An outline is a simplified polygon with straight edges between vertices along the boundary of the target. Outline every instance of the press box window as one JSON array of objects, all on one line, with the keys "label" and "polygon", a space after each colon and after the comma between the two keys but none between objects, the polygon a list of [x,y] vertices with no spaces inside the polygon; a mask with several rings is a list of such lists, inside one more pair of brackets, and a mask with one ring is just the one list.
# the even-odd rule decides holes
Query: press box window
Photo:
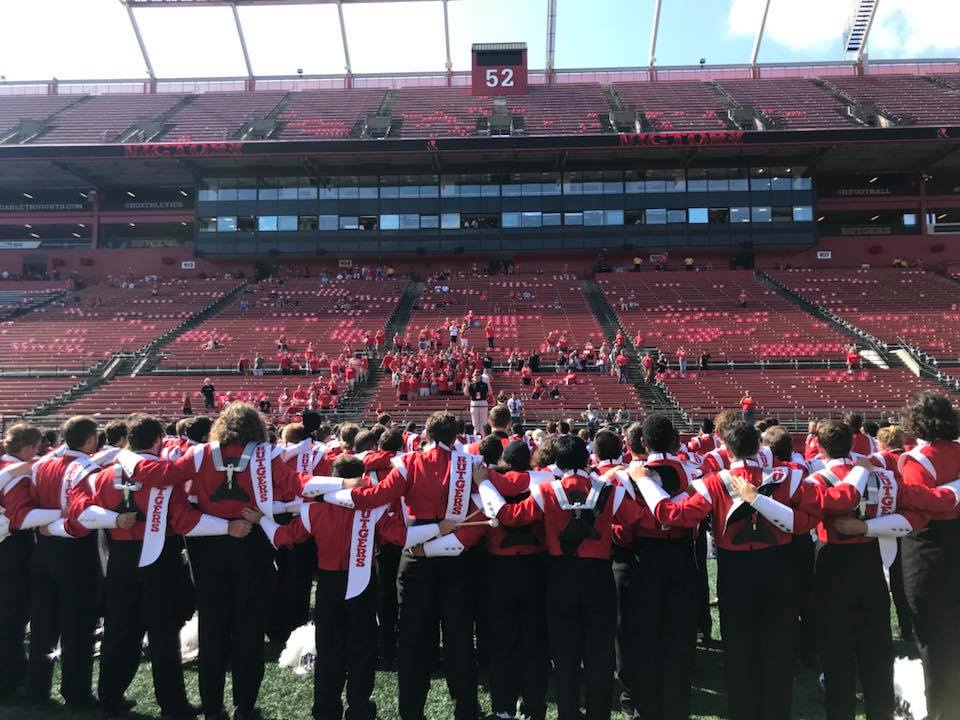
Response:
[{"label": "press box window", "polygon": [[290,215],[283,216],[278,216],[278,230],[286,232],[295,232],[298,227],[298,216]]},{"label": "press box window", "polygon": [[235,232],[237,229],[237,220],[236,216],[219,216],[217,219],[217,232]]},{"label": "press box window", "polygon": [[443,213],[441,216],[441,229],[460,229],[460,213]]},{"label": "press box window", "polygon": [[277,216],[260,216],[258,219],[258,229],[262,232],[269,232],[276,231],[278,226],[277,220]]},{"label": "press box window", "polygon": [[216,232],[217,230],[218,221],[216,217],[199,217],[197,221],[198,232]]},{"label": "press box window", "polygon": [[688,208],[688,221],[692,224],[706,224],[708,221],[708,208]]},{"label": "press box window", "polygon": [[395,214],[380,215],[380,229],[384,231],[390,231],[399,230],[400,226],[400,215]]},{"label": "press box window", "polygon": [[440,226],[440,220],[438,215],[422,215],[420,218],[420,225],[421,229],[438,229]]},{"label": "press box window", "polygon": [[793,222],[813,222],[813,215],[812,206],[793,206]]},{"label": "press box window", "polygon": [[318,230],[318,220],[317,216],[299,216],[298,225],[298,229],[301,231],[314,231]]},{"label": "press box window", "polygon": [[793,209],[791,206],[779,207],[772,207],[772,222],[791,222],[793,219]]},{"label": "press box window", "polygon": [[256,230],[256,218],[252,216],[239,216],[237,219],[237,232],[252,232]]},{"label": "press box window", "polygon": [[731,207],[729,216],[731,223],[749,223],[751,219],[750,214],[750,207]]},{"label": "press box window", "polygon": [[321,231],[334,231],[338,229],[338,215],[320,215],[318,218],[318,229]]},{"label": "press box window", "polygon": [[762,222],[771,222],[771,208],[764,206],[751,207],[751,218],[753,223]]}]

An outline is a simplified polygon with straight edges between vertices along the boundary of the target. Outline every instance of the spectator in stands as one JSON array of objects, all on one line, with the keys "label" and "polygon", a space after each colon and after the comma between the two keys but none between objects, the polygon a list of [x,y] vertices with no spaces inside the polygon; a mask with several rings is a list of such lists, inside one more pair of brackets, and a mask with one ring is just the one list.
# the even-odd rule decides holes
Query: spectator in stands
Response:
[{"label": "spectator in stands", "polygon": [[183,392],[182,400],[181,415],[188,416],[193,414],[192,404],[191,397],[189,392]]},{"label": "spectator in stands", "polygon": [[258,402],[258,407],[261,413],[265,415],[269,415],[271,411],[271,402],[268,397],[268,396],[264,394],[260,398]]},{"label": "spectator in stands", "polygon": [[285,334],[281,334],[277,341],[277,349],[286,352],[289,348],[288,343]]},{"label": "spectator in stands", "polygon": [[629,383],[629,359],[623,351],[620,351],[617,355],[616,359],[617,375],[617,380],[618,384],[625,383]]},{"label": "spectator in stands", "polygon": [[560,390],[558,386],[555,385],[550,388],[549,393],[549,397],[552,399],[558,399],[562,396]]},{"label": "spectator in stands", "polygon": [[694,258],[690,256],[684,257],[684,266],[686,271],[694,271]]},{"label": "spectator in stands", "polygon": [[655,369],[657,375],[663,375],[667,370],[669,366],[668,362],[666,357],[662,351],[660,351],[656,362]]},{"label": "spectator in stands", "polygon": [[755,421],[755,401],[750,395],[750,391],[746,390],[743,397],[741,398],[740,403],[743,417],[743,421],[752,425]]},{"label": "spectator in stands", "polygon": [[495,346],[495,334],[493,325],[492,321],[487,323],[484,331],[488,348],[492,350]]},{"label": "spectator in stands", "polygon": [[738,298],[738,304],[742,309],[747,307],[748,296],[745,290],[741,288]]},{"label": "spectator in stands", "polygon": [[588,430],[594,431],[598,429],[600,425],[600,415],[597,413],[592,404],[588,404],[586,410],[581,413],[581,417],[585,422]]},{"label": "spectator in stands", "polygon": [[254,359],[253,368],[252,374],[258,377],[263,376],[265,372],[265,363],[264,359],[258,351]]},{"label": "spectator in stands", "polygon": [[521,399],[517,397],[515,393],[511,392],[508,400],[506,404],[511,416],[511,421],[515,424],[521,421],[521,417],[523,404]]},{"label": "spectator in stands", "polygon": [[707,371],[709,368],[709,364],[711,360],[711,355],[707,350],[703,350],[698,359],[698,367],[700,371]]},{"label": "spectator in stands", "polygon": [[631,413],[625,403],[622,403],[620,407],[616,412],[615,417],[615,422],[624,428],[631,423]]},{"label": "spectator in stands", "polygon": [[634,271],[639,272],[642,268],[643,263],[643,259],[640,255],[633,257],[633,265]]},{"label": "spectator in stands", "polygon": [[856,369],[858,369],[860,365],[860,356],[855,345],[851,345],[847,351],[845,360],[846,360],[847,371],[848,375],[852,375]]},{"label": "spectator in stands", "polygon": [[678,361],[679,371],[681,377],[686,377],[687,361],[685,348],[682,346],[677,350],[676,354]]},{"label": "spectator in stands", "polygon": [[216,409],[215,396],[215,388],[209,377],[206,377],[200,390],[204,400],[204,405],[205,409]]},{"label": "spectator in stands", "polygon": [[538,351],[535,348],[530,354],[528,359],[527,364],[530,369],[532,373],[540,373],[540,356]]},{"label": "spectator in stands", "polygon": [[238,361],[237,366],[237,372],[241,375],[245,375],[249,368],[249,362],[246,355],[241,355]]}]

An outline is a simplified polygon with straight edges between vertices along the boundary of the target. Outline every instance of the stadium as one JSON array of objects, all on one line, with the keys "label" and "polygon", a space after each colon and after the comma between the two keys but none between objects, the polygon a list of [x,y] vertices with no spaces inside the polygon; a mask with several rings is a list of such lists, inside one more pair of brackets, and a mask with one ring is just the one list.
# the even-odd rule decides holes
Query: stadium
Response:
[{"label": "stadium", "polygon": [[[699,436],[702,421],[730,409],[786,428],[800,454],[809,426],[855,414],[866,424],[897,425],[906,401],[922,390],[938,393],[956,405],[960,392],[960,67],[958,59],[874,59],[865,52],[880,1],[855,1],[844,37],[843,60],[759,62],[771,1],[763,2],[749,63],[660,66],[656,57],[662,0],[653,1],[648,64],[633,67],[563,69],[556,61],[558,0],[546,2],[546,57],[542,60],[508,28],[470,47],[469,68],[453,69],[447,0],[419,3],[444,20],[438,71],[407,71],[352,72],[346,15],[368,0],[121,0],[146,73],[140,78],[0,80],[0,427],[26,422],[52,429],[81,414],[102,424],[144,411],[168,423],[203,412],[214,417],[235,400],[257,405],[275,431],[310,414],[325,424],[372,425],[385,414],[415,434],[433,412],[446,411],[480,437],[470,374],[439,355],[455,348],[493,382],[484,403],[507,406],[520,435],[562,420],[588,433],[655,415],[669,418],[684,443]],[[343,46],[343,73],[258,75],[242,21],[248,8],[275,10],[288,5],[321,5]],[[202,6],[222,9],[242,51],[244,74],[219,77],[167,77],[156,71],[141,27],[145,14],[190,12]],[[708,632],[697,658],[691,718],[727,718],[722,654]],[[287,669],[270,666],[259,702],[265,717],[308,717],[313,689]],[[817,670],[805,665],[794,680],[794,717],[825,718]],[[129,694],[141,700],[134,713],[158,717],[145,660]],[[393,673],[377,672],[376,698],[382,718],[397,718]],[[455,717],[439,672],[431,687],[426,718]],[[44,717],[46,711],[0,705],[0,717]],[[552,692],[547,718],[558,717]]]}]

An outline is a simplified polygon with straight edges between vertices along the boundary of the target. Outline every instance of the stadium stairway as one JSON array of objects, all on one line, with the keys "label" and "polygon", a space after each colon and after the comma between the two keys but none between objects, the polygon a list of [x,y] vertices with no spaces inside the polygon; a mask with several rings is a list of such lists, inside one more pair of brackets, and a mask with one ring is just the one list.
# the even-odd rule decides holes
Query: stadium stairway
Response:
[{"label": "stadium stairway", "polygon": [[608,341],[612,346],[618,331],[622,333],[626,341],[626,353],[630,360],[630,370],[632,381],[648,412],[656,412],[668,415],[680,430],[690,430],[690,420],[684,410],[669,397],[659,385],[643,382],[641,378],[641,353],[650,350],[657,352],[655,348],[637,348],[613,311],[604,293],[593,279],[583,279],[581,283],[581,288]]},{"label": "stadium stairway", "polygon": [[67,292],[65,289],[40,296],[34,301],[17,305],[4,313],[0,313],[0,322],[12,320],[65,297]]}]

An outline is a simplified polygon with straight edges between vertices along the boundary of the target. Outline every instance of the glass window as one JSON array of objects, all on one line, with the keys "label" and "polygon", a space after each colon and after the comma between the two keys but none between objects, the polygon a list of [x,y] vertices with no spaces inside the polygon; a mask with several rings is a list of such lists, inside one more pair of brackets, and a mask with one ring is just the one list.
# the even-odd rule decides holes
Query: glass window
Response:
[{"label": "glass window", "polygon": [[420,227],[423,229],[438,229],[440,225],[440,220],[438,215],[420,215]]},{"label": "glass window", "polygon": [[624,211],[621,209],[615,209],[613,210],[608,210],[604,211],[604,225],[624,225]]},{"label": "glass window", "polygon": [[625,172],[625,193],[638,194],[644,192],[644,182],[645,176],[644,171],[630,170]]},{"label": "glass window", "polygon": [[[918,225],[918,215],[913,213],[904,213],[902,216],[902,225],[910,227]],[[807,206],[799,206],[795,208],[795,213],[798,208],[809,207]],[[812,211],[811,213],[811,217],[807,219],[812,219]],[[797,220],[796,215],[794,220]],[[935,214],[934,219],[935,221]]]},{"label": "glass window", "polygon": [[381,178],[380,195],[381,198],[395,198],[399,197],[399,187],[397,184],[398,178],[395,176],[384,176]]},{"label": "glass window", "polygon": [[296,200],[298,196],[298,178],[279,178],[278,200]]},{"label": "glass window", "polygon": [[561,225],[561,213],[542,213],[542,226],[557,226]]},{"label": "glass window", "polygon": [[258,229],[261,231],[277,231],[277,216],[260,216],[258,219]]},{"label": "glass window", "polygon": [[671,169],[664,171],[666,180],[666,192],[683,192],[688,188],[685,179],[685,174],[683,169]]},{"label": "glass window", "polygon": [[400,216],[396,214],[386,214],[380,216],[380,229],[386,231],[399,230],[400,226]]},{"label": "glass window", "polygon": [[[404,198],[418,198],[420,194],[419,176],[415,175],[407,175],[398,177],[399,191],[399,197]],[[365,197],[361,193],[360,197]]]},{"label": "glass window", "polygon": [[666,209],[654,208],[656,209],[646,209],[644,212],[644,216],[645,224],[666,224],[667,213]]},{"label": "glass window", "polygon": [[722,208],[710,208],[708,212],[708,220],[709,224],[726,224],[730,222],[730,208],[720,207]]},{"label": "glass window", "polygon": [[199,217],[197,220],[198,232],[215,232],[217,229],[217,217]]},{"label": "glass window", "polygon": [[444,177],[441,181],[440,190],[441,197],[459,197],[459,186],[453,178]]},{"label": "glass window", "polygon": [[603,211],[599,210],[585,210],[583,213],[583,224],[586,226],[603,226]]},{"label": "glass window", "polygon": [[793,218],[793,208],[790,206],[778,206],[772,208],[771,218],[773,222],[791,222]]},{"label": "glass window", "polygon": [[359,198],[366,199],[376,199],[378,196],[378,177],[374,176],[361,176],[358,181],[359,186],[358,190]]},{"label": "glass window", "polygon": [[570,172],[563,175],[563,195],[579,195],[583,194],[583,185],[580,173],[574,172]]},{"label": "glass window", "polygon": [[339,228],[342,230],[355,230],[359,229],[359,218],[356,216],[339,216]]},{"label": "glass window", "polygon": [[694,224],[704,224],[708,223],[708,209],[704,207],[688,208],[688,222]]},{"label": "glass window", "polygon": [[771,185],[770,180],[770,176],[767,168],[751,168],[750,173],[750,188],[754,191],[761,191],[770,190]]},{"label": "glass window", "polygon": [[728,172],[726,168],[712,168],[707,170],[707,190],[713,192],[729,190],[728,176]]},{"label": "glass window", "polygon": [[749,180],[746,168],[728,168],[728,188],[730,192],[745,191],[749,191]]},{"label": "glass window", "polygon": [[258,196],[260,200],[277,200],[279,191],[278,188],[278,182],[276,178],[260,178]]},{"label": "glass window", "polygon": [[793,178],[793,182],[792,186],[794,190],[808,190],[812,189],[812,178],[808,177],[795,177]]},{"label": "glass window", "polygon": [[237,201],[237,178],[221,178],[219,182],[219,188],[217,196],[217,199],[221,201]]},{"label": "glass window", "polygon": [[540,212],[523,212],[521,215],[521,227],[541,227],[542,224]]},{"label": "glass window", "polygon": [[419,214],[402,214],[400,217],[400,229],[403,230],[420,229],[420,218]]},{"label": "glass window", "polygon": [[564,214],[564,225],[569,226],[578,226],[583,225],[583,213],[579,212],[568,212]]},{"label": "glass window", "polygon": [[582,190],[584,195],[603,194],[602,172],[598,171],[587,171],[581,173]]},{"label": "glass window", "polygon": [[791,190],[793,182],[793,171],[791,167],[773,167],[770,169],[771,177],[771,189],[777,191],[787,191]]},{"label": "glass window", "polygon": [[311,216],[299,216],[298,223],[298,229],[301,231],[316,231],[318,228],[318,221],[317,216]]},{"label": "glass window", "polygon": [[441,218],[441,229],[460,229],[460,213],[442,213]]},{"label": "glass window", "polygon": [[318,229],[321,231],[332,231],[338,229],[338,215],[320,215],[318,218]]},{"label": "glass window", "polygon": [[202,181],[205,186],[198,189],[198,201],[205,202],[212,202],[217,200],[218,192],[218,179],[214,178],[209,178]]},{"label": "glass window", "polygon": [[257,222],[255,216],[238,216],[236,226],[238,232],[254,232],[257,228]]},{"label": "glass window", "polygon": [[694,192],[702,192],[707,191],[708,187],[707,177],[707,173],[706,169],[701,169],[693,168],[687,170],[687,190]]},{"label": "glass window", "polygon": [[278,230],[283,231],[296,231],[298,227],[298,216],[292,215],[284,215],[278,217]]},{"label": "glass window", "polygon": [[667,171],[663,170],[650,170],[646,172],[646,177],[644,183],[645,192],[652,193],[660,193],[667,192]]},{"label": "glass window", "polygon": [[325,177],[323,178],[318,178],[318,195],[319,199],[336,199],[338,192],[336,178]]},{"label": "glass window", "polygon": [[518,197],[522,195],[522,186],[520,183],[506,182],[501,185],[502,193],[503,197]]},{"label": "glass window", "polygon": [[481,184],[481,197],[500,197],[500,185],[496,183],[491,183],[489,184]]},{"label": "glass window", "polygon": [[419,190],[421,198],[435,198],[439,197],[439,193],[438,176],[434,175],[425,175],[420,177],[420,183]]},{"label": "glass window", "polygon": [[603,171],[603,194],[623,194],[624,190],[623,175],[620,171]]},{"label": "glass window", "polygon": [[802,206],[793,206],[793,222],[812,222],[813,218],[812,210],[812,206],[806,205]]},{"label": "glass window", "polygon": [[667,224],[678,224],[687,222],[687,214],[686,210],[678,209],[667,210]]},{"label": "glass window", "polygon": [[771,208],[768,206],[756,206],[751,208],[751,218],[752,222],[771,222]]},{"label": "glass window", "polygon": [[520,212],[502,212],[501,226],[507,228],[505,227],[513,228],[520,227]]},{"label": "glass window", "polygon": [[219,216],[217,219],[217,232],[235,232],[237,228],[237,220],[236,216]]},{"label": "glass window", "polygon": [[739,223],[750,222],[750,207],[732,207],[730,210],[730,223]]},{"label": "glass window", "polygon": [[560,173],[556,172],[544,173],[542,177],[542,195],[547,196],[556,196],[561,194],[561,188]]},{"label": "glass window", "polygon": [[239,178],[237,182],[237,199],[240,201],[255,201],[257,198],[257,183],[256,178]]},{"label": "glass window", "polygon": [[356,176],[342,176],[338,178],[339,185],[337,197],[341,199],[359,199],[359,178]]}]

